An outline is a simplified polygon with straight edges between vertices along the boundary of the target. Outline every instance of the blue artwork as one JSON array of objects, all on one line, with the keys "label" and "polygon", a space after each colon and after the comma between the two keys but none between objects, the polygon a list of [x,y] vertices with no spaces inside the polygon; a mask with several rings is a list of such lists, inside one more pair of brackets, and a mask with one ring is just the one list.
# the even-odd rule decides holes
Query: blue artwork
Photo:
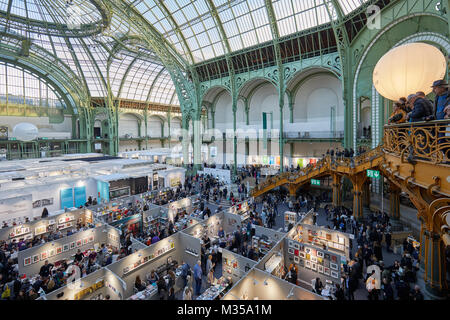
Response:
[{"label": "blue artwork", "polygon": [[61,209],[68,208],[72,208],[74,205],[73,193],[73,189],[71,188],[65,188],[67,189],[63,189],[60,191],[60,195]]},{"label": "blue artwork", "polygon": [[97,181],[98,200],[99,204],[102,200],[105,200],[107,202],[109,202],[109,183],[100,181]]},{"label": "blue artwork", "polygon": [[80,186],[82,187],[75,187],[74,190],[75,208],[76,206],[77,208],[84,205],[86,202],[86,187],[84,186]]}]

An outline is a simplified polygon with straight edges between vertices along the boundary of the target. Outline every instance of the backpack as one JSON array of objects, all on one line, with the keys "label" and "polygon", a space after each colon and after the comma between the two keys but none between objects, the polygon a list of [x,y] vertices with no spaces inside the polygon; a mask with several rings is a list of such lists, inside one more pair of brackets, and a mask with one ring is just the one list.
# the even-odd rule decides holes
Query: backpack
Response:
[{"label": "backpack", "polygon": [[1,296],[2,299],[6,299],[10,297],[10,290],[8,285],[6,283],[4,289],[4,290]]}]

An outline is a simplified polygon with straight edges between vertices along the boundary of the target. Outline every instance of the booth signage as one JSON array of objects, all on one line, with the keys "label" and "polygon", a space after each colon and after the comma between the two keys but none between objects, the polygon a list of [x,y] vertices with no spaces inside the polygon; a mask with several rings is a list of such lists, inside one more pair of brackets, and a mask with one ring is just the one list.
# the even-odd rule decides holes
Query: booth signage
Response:
[{"label": "booth signage", "polygon": [[379,179],[380,175],[380,172],[376,170],[367,170],[367,177],[372,178],[374,178]]},{"label": "booth signage", "polygon": [[311,185],[321,186],[320,185],[320,180],[312,179],[311,180]]}]

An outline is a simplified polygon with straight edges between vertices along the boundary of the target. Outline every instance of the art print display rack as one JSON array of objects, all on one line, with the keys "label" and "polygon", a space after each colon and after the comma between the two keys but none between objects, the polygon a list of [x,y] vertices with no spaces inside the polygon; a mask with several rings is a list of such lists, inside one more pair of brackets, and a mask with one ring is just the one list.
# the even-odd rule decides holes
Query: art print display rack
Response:
[{"label": "art print display rack", "polygon": [[278,277],[281,278],[283,273],[283,256],[281,253],[277,253],[272,255],[268,261],[264,264],[265,271]]},{"label": "art print display rack", "polygon": [[296,216],[297,216],[296,212],[286,211],[284,214],[284,227],[286,231],[287,231],[290,224],[295,225],[296,223]]}]

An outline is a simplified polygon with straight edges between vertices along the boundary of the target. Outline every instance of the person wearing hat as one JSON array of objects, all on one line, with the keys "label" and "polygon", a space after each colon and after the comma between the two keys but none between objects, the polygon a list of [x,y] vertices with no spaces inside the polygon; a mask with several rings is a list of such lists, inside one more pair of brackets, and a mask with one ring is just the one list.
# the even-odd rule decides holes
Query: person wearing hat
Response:
[{"label": "person wearing hat", "polygon": [[438,80],[433,83],[432,87],[435,94],[436,95],[435,102],[434,111],[435,109],[435,118],[436,120],[440,120],[444,119],[445,115],[444,109],[448,106],[450,105],[450,96],[448,88],[448,83],[443,80]]}]

